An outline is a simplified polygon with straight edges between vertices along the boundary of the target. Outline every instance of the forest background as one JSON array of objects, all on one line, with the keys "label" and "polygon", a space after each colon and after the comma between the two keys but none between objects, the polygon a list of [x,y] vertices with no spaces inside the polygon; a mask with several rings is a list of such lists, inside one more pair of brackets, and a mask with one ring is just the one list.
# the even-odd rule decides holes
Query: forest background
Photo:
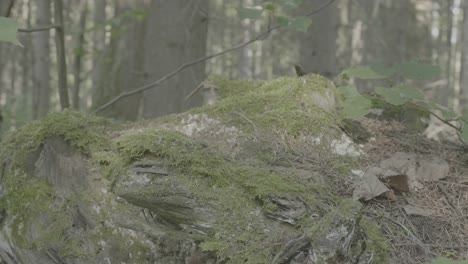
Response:
[{"label": "forest background", "polygon": [[[106,116],[124,120],[134,120],[180,112],[203,103],[201,93],[185,99],[204,79],[219,76],[234,79],[270,79],[280,76],[295,75],[294,64],[301,64],[305,71],[320,74],[332,79],[339,85],[343,82],[339,75],[344,70],[361,65],[394,65],[409,62],[427,63],[438,67],[441,73],[424,80],[411,80],[410,84],[423,93],[427,99],[461,113],[466,105],[468,87],[468,41],[468,7],[468,2],[459,0],[413,0],[403,1],[381,0],[307,0],[278,0],[272,1],[250,0],[229,1],[217,0],[152,0],[89,0],[71,1],[51,0],[3,0],[0,4],[0,16],[9,17],[16,21],[19,29],[18,39],[22,46],[0,42],[0,104],[3,117],[2,131],[13,130],[32,120],[61,109],[59,87],[64,85],[69,94],[71,108],[87,112],[98,111]],[[64,51],[66,63],[65,80],[61,82],[59,72],[64,70],[57,52],[57,32],[54,27],[64,32]],[[362,92],[371,91],[375,86],[375,82],[350,80]],[[250,41],[231,52],[192,64],[186,64]],[[153,85],[185,64],[187,66],[163,82]],[[57,23],[57,11],[61,11],[63,22]],[[51,30],[34,30],[51,25]],[[148,85],[153,87],[135,91]],[[120,95],[129,95],[113,100]],[[277,23],[282,27],[274,28]]]}]

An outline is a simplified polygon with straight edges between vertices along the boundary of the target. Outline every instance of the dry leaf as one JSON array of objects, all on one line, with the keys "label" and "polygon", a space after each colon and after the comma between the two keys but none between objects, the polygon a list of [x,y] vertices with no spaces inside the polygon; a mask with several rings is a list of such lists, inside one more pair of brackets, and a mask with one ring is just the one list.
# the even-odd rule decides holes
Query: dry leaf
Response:
[{"label": "dry leaf", "polygon": [[357,201],[363,199],[367,201],[389,191],[389,190],[379,179],[376,175],[369,173],[366,172],[364,176],[362,178],[360,183],[355,189],[353,193],[353,199]]},{"label": "dry leaf", "polygon": [[393,190],[399,192],[410,192],[410,188],[408,183],[408,179],[407,175],[392,175],[394,176],[389,176],[385,178],[387,186],[391,188]]}]

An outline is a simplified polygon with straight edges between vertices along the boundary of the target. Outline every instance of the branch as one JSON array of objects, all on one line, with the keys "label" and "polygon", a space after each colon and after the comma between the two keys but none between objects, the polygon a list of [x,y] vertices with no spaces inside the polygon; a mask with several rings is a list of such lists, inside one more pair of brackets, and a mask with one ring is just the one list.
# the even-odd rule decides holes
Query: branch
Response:
[{"label": "branch", "polygon": [[[269,27],[266,31],[247,41],[230,48],[223,51],[202,57],[186,63],[180,66],[168,74],[164,76],[158,80],[154,82],[130,91],[124,92],[120,94],[103,105],[94,110],[93,113],[95,114],[104,110],[115,103],[121,99],[144,91],[159,85],[163,82],[172,77],[178,73],[186,68],[199,63],[225,54],[239,49],[244,47],[259,40],[266,38],[271,32],[281,27],[280,25],[274,25],[276,26]],[[335,1],[336,0],[329,0],[318,8],[306,14],[306,16],[311,16],[319,12]]]},{"label": "branch", "polygon": [[61,25],[59,25],[51,24],[53,25],[41,26],[33,28],[22,29],[18,29],[18,32],[24,32],[28,33],[33,32],[44,31],[52,29],[56,29],[61,28]]}]

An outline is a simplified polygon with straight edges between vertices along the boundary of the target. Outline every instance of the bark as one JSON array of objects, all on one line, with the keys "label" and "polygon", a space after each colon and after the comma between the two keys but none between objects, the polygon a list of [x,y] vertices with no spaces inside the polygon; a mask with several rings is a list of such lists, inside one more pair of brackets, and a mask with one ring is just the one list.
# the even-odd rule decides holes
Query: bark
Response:
[{"label": "bark", "polygon": [[74,59],[73,70],[74,80],[74,84],[72,92],[72,108],[79,111],[80,105],[80,96],[79,98],[81,81],[82,60],[84,48],[84,33],[86,25],[87,13],[88,10],[87,5],[87,1],[84,2],[81,2],[80,9],[79,23],[78,32],[75,36],[76,40],[75,42]]},{"label": "bark", "polygon": [[[239,51],[240,55],[239,61],[238,65],[239,79],[249,79],[253,73],[250,68],[252,57],[249,57],[249,51],[253,51],[251,46],[245,46]],[[242,37],[241,42],[247,42],[251,37],[251,31],[252,23],[251,19],[245,18],[241,20],[241,35]],[[252,0],[244,0],[239,2],[239,7],[247,7],[252,6]]]},{"label": "bark", "polygon": [[0,3],[0,16],[7,17],[9,17],[14,4],[14,0],[2,0]]},{"label": "bark", "polygon": [[103,89],[103,85],[104,79],[103,80],[104,73],[103,71],[105,64],[103,60],[104,49],[106,40],[105,22],[106,20],[106,0],[95,0],[94,3],[94,14],[93,19],[94,25],[92,45],[93,49],[92,50],[92,92],[93,108],[98,107],[101,102],[106,100],[102,98],[104,93]]},{"label": "bark", "polygon": [[462,95],[460,105],[467,107],[466,106],[468,102],[468,68],[468,3],[463,1],[463,18],[462,35],[462,39],[461,44],[462,42],[461,60],[460,83],[461,93]]},{"label": "bark", "polygon": [[[300,62],[306,71],[316,73],[328,77],[336,76],[339,72],[337,56],[337,44],[339,15],[337,7],[337,3],[336,1],[325,9],[321,11],[313,17],[313,22],[307,33],[302,35],[300,38],[301,47],[300,48]],[[316,0],[312,1],[308,1],[302,6],[301,10],[312,10],[318,6],[324,5],[325,0]]]},{"label": "bark", "polygon": [[[208,0],[202,0],[187,1],[181,0],[167,1],[153,0],[149,10],[150,14],[147,23],[147,33],[145,37],[145,70],[149,77],[147,81],[151,82],[162,77],[184,63],[204,56],[206,52],[207,22],[206,11],[208,7]],[[194,106],[200,105],[202,100],[199,94],[184,102],[184,98],[205,79],[205,63],[199,63],[181,72],[178,76],[151,90],[143,92],[143,117],[160,116],[184,111]]]},{"label": "bark", "polygon": [[64,35],[65,27],[63,17],[63,4],[62,0],[54,0],[54,23],[60,26],[56,28],[55,35],[55,42],[57,58],[58,82],[58,90],[59,96],[60,106],[62,110],[66,109],[70,107],[70,103],[68,91],[67,72]]},{"label": "bark", "polygon": [[[34,70],[33,68],[34,76],[33,99],[33,118],[35,119],[43,117],[49,112],[50,104],[50,53],[49,38],[50,34],[49,31],[32,32],[33,36],[34,64]],[[50,19],[51,15],[50,6],[50,0],[36,0],[37,11],[35,24],[38,26],[43,26],[50,25]]]}]

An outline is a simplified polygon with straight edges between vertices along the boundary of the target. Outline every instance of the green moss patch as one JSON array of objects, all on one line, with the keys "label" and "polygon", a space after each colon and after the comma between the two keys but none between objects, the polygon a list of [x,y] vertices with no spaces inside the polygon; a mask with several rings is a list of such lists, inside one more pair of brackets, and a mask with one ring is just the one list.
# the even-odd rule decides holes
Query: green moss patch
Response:
[{"label": "green moss patch", "polygon": [[331,92],[337,98],[335,89],[329,80],[317,75],[309,75],[301,78],[291,77],[285,77],[266,82],[262,81],[229,81],[218,79],[214,81],[219,87],[219,94],[223,99],[219,103],[201,108],[192,111],[207,114],[225,121],[229,125],[235,125],[244,131],[265,133],[275,129],[287,131],[291,136],[300,133],[311,133],[315,134],[325,131],[335,124],[338,117],[337,113],[320,108],[313,94],[324,94]]}]

